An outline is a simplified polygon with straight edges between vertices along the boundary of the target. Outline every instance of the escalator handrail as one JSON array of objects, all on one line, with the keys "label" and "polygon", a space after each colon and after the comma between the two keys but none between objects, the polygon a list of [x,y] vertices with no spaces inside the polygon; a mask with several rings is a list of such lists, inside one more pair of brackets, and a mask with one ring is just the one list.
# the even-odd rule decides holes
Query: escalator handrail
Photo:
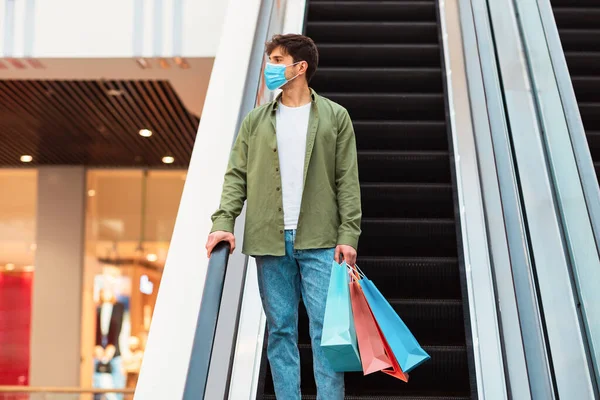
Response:
[{"label": "escalator handrail", "polygon": [[185,387],[183,399],[188,400],[204,398],[213,347],[223,292],[224,283],[229,260],[230,246],[228,242],[220,242],[215,246],[208,263],[206,278],[194,339]]}]

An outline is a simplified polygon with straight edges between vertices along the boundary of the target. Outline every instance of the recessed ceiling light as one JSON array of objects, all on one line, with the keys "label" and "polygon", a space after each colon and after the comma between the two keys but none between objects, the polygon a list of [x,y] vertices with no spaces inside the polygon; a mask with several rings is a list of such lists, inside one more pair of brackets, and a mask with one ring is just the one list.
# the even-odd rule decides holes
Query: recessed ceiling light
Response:
[{"label": "recessed ceiling light", "polygon": [[175,161],[174,157],[170,156],[166,156],[162,158],[162,162],[166,164],[171,164]]},{"label": "recessed ceiling light", "polygon": [[92,189],[88,190],[88,196],[90,197],[94,197],[96,195],[96,191]]},{"label": "recessed ceiling light", "polygon": [[22,269],[26,272],[33,272],[35,268],[34,266],[28,265],[30,266],[26,266]]},{"label": "recessed ceiling light", "polygon": [[139,132],[140,135],[144,137],[151,137],[153,133],[151,130],[147,129],[140,129]]},{"label": "recessed ceiling light", "polygon": [[20,158],[21,162],[28,163],[32,161],[33,159],[34,158],[30,155],[22,155]]},{"label": "recessed ceiling light", "polygon": [[11,271],[15,269],[15,265],[11,263],[5,265],[5,269],[8,271]]},{"label": "recessed ceiling light", "polygon": [[124,94],[125,93],[121,90],[115,89],[109,89],[106,91],[107,95],[112,96],[120,96]]},{"label": "recessed ceiling light", "polygon": [[155,254],[148,254],[147,257],[146,257],[149,262],[154,262],[158,260],[158,256]]}]

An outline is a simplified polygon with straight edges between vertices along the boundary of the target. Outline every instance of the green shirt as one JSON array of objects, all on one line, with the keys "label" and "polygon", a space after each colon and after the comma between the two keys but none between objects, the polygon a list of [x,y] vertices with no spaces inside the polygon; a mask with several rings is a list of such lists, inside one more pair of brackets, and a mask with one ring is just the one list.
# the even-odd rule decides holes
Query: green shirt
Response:
[{"label": "green shirt", "polygon": [[[295,250],[335,247],[340,244],[353,246],[356,250],[361,230],[361,206],[357,159],[356,142],[351,120],[346,109],[326,98],[318,95],[311,89],[311,108],[309,120],[304,167],[304,185],[295,242]],[[212,216],[213,225],[211,231],[233,231],[235,219],[240,213],[246,199],[247,204],[242,253],[255,256],[266,255],[285,256],[285,244],[281,181],[276,132],[276,112],[279,102],[279,97],[273,101],[255,108],[244,119],[232,150],[224,181],[220,207]]]}]

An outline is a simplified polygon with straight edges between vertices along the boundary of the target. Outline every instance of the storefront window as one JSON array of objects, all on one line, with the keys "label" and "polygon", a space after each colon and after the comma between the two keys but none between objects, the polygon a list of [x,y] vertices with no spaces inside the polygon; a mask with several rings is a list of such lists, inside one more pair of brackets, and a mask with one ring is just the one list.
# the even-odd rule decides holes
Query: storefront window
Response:
[{"label": "storefront window", "polygon": [[29,379],[31,299],[35,259],[36,202],[37,192],[37,174],[35,170],[25,170],[1,169],[0,174],[0,236],[0,385],[28,385]]},{"label": "storefront window", "polygon": [[[98,388],[133,388],[136,384],[167,253],[185,180],[185,171],[91,170],[88,174],[88,198],[86,216],[86,246],[83,305],[84,309],[82,333],[84,361],[82,373],[82,386],[91,385]],[[120,395],[105,395],[106,400],[121,400]]]}]

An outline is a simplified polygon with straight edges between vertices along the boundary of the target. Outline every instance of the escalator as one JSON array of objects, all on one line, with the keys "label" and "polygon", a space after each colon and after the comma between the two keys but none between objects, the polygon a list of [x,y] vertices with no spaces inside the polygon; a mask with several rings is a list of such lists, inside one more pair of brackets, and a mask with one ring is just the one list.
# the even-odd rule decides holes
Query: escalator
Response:
[{"label": "escalator", "polygon": [[[357,140],[363,211],[362,232],[358,252],[358,264],[377,285],[431,356],[430,360],[411,373],[408,384],[379,373],[364,377],[359,373],[346,373],[346,398],[358,400],[445,399],[459,400],[472,398],[460,276],[455,218],[455,209],[444,88],[441,50],[435,1],[360,1],[356,0],[338,1],[310,0],[307,5],[306,34],[314,39],[320,50],[319,70],[310,85],[320,94],[346,107],[353,120]],[[306,311],[301,307],[299,326],[299,340],[303,399],[316,399],[316,389],[312,372],[312,358]],[[271,376],[263,353],[263,387],[258,390],[258,399],[275,399]]]},{"label": "escalator", "polygon": [[552,5],[563,48],[577,99],[582,120],[586,133],[590,150],[596,171],[596,175],[600,177],[600,3],[596,0],[552,0]]}]

